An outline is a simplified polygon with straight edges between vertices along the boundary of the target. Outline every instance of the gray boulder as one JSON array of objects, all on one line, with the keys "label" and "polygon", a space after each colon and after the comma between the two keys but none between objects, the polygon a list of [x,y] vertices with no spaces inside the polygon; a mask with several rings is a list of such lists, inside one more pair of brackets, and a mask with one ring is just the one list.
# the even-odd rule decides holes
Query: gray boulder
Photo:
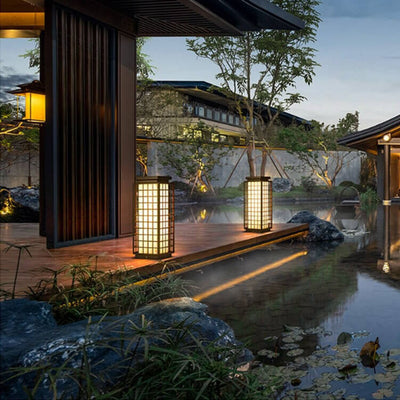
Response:
[{"label": "gray boulder", "polygon": [[[207,306],[188,298],[177,298],[147,305],[128,315],[120,317],[98,317],[65,325],[57,325],[51,314],[48,303],[25,300],[10,300],[0,303],[1,319],[0,341],[1,359],[1,372],[12,376],[10,368],[29,367],[48,364],[54,370],[58,367],[64,366],[56,382],[57,394],[68,398],[77,396],[79,389],[77,383],[68,376],[69,371],[81,368],[85,356],[90,364],[93,375],[99,378],[96,383],[100,388],[117,382],[127,368],[143,361],[145,352],[145,336],[148,345],[164,346],[166,339],[166,328],[169,335],[182,334],[182,328],[186,327],[192,335],[182,335],[181,344],[195,345],[195,338],[204,344],[211,343],[222,346],[242,346],[235,338],[233,331],[224,321],[206,315]],[[36,373],[30,372],[0,385],[0,399],[22,399],[27,398],[22,387],[34,388]],[[35,398],[52,398],[49,381],[45,379],[38,387]],[[242,363],[252,360],[253,356],[249,350],[243,349],[237,362]]]},{"label": "gray boulder", "polygon": [[38,213],[40,205],[39,202],[39,188],[29,188],[21,186],[19,187],[12,188],[9,190],[12,198],[14,202],[19,203],[20,206],[29,208]]},{"label": "gray boulder", "polygon": [[274,178],[272,181],[272,186],[273,192],[290,192],[292,188],[292,184],[289,179],[283,178]]},{"label": "gray boulder", "polygon": [[309,223],[309,232],[306,238],[307,242],[334,241],[342,241],[344,238],[344,236],[334,225],[327,221],[321,219],[317,217],[311,213],[307,211],[300,211],[289,220],[288,223]]}]

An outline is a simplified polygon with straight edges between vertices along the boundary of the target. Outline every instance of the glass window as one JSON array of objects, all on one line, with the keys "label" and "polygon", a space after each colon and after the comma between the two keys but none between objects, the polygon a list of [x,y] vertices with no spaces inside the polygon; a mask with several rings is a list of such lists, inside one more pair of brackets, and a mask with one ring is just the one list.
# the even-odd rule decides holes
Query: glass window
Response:
[{"label": "glass window", "polygon": [[234,119],[234,124],[238,126],[239,126],[240,123],[239,116],[235,116]]},{"label": "glass window", "polygon": [[206,110],[206,118],[211,119],[212,119],[212,110],[208,108]]},{"label": "glass window", "polygon": [[234,116],[231,114],[229,114],[228,117],[228,123],[230,124],[234,124]]},{"label": "glass window", "polygon": [[220,113],[221,115],[220,111],[214,111],[214,120],[215,120],[219,121],[220,119]]},{"label": "glass window", "polygon": [[200,106],[198,108],[198,116],[203,117],[205,116],[205,111],[204,107]]},{"label": "glass window", "polygon": [[221,115],[221,121],[223,122],[227,122],[227,114],[224,112],[222,112]]}]

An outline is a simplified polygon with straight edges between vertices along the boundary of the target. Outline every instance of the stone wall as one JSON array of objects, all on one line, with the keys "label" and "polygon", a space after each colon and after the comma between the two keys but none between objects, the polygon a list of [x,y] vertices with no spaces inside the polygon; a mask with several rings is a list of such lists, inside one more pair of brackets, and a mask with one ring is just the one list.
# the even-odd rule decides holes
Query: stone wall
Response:
[{"label": "stone wall", "polygon": [[0,186],[4,186],[10,188],[24,185],[28,186],[29,181],[28,177],[31,176],[31,185],[34,186],[39,184],[39,154],[31,155],[30,163],[27,156],[20,157],[17,161],[13,161],[10,167],[8,164],[7,157],[1,160],[0,165]]},{"label": "stone wall", "polygon": [[[285,171],[294,185],[300,185],[302,177],[307,177],[311,175],[311,171],[308,167],[304,166],[298,158],[284,150],[273,150],[272,157],[277,165],[282,167]],[[213,174],[215,177],[212,181],[213,186],[218,187],[224,186],[228,178],[243,152],[243,148],[235,148],[231,150],[230,155],[221,159],[220,165],[216,166]],[[152,142],[148,144],[148,175],[169,175],[175,180],[179,180],[172,170],[162,166],[159,161],[160,153],[160,148],[165,144]],[[344,166],[336,179],[336,186],[344,181],[351,181],[358,184],[360,179],[361,158],[358,152],[354,151],[347,158],[348,162]],[[249,174],[249,169],[246,154],[244,154],[241,159],[227,186],[237,187]],[[280,177],[270,158],[268,159],[267,168],[267,175],[273,178]],[[261,161],[260,151],[256,151],[257,163],[257,169]],[[315,177],[317,184],[322,184],[322,181]]]}]

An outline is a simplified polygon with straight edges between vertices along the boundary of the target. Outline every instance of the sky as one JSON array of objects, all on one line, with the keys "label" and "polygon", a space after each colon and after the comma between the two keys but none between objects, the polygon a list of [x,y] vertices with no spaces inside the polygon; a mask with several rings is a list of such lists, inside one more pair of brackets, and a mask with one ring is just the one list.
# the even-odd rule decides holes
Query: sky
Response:
[{"label": "sky", "polygon": [[[322,21],[318,29],[317,40],[313,45],[317,50],[316,60],[321,66],[315,70],[316,75],[311,86],[298,82],[297,90],[308,99],[292,108],[288,111],[305,119],[314,119],[327,124],[334,124],[348,112],[360,111],[360,130],[377,124],[400,114],[400,0],[322,0],[319,10]],[[151,38],[145,43],[144,52],[149,56],[155,72],[154,80],[203,80],[218,85],[215,75],[218,71],[211,61],[198,58],[192,53],[186,50],[185,38]],[[25,83],[35,78],[34,71],[29,69],[27,60],[18,56],[33,46],[27,39],[0,39],[0,80],[1,92],[4,87],[14,88],[17,83]],[[0,99],[4,100],[4,95],[0,92]]]}]

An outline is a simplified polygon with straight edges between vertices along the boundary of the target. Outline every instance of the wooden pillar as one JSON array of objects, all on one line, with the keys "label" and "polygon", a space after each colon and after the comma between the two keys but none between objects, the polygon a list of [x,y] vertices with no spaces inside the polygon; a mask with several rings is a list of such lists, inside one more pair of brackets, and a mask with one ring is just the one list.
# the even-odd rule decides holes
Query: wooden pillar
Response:
[{"label": "wooden pillar", "polygon": [[117,118],[118,122],[118,197],[118,213],[117,217],[118,225],[118,237],[127,236],[133,234],[134,206],[134,192],[136,149],[136,41],[134,37],[119,33],[118,38],[118,114]]},{"label": "wooden pillar", "polygon": [[390,179],[390,145],[385,145],[383,146],[384,156],[384,188],[383,205],[386,206],[391,206]]}]

